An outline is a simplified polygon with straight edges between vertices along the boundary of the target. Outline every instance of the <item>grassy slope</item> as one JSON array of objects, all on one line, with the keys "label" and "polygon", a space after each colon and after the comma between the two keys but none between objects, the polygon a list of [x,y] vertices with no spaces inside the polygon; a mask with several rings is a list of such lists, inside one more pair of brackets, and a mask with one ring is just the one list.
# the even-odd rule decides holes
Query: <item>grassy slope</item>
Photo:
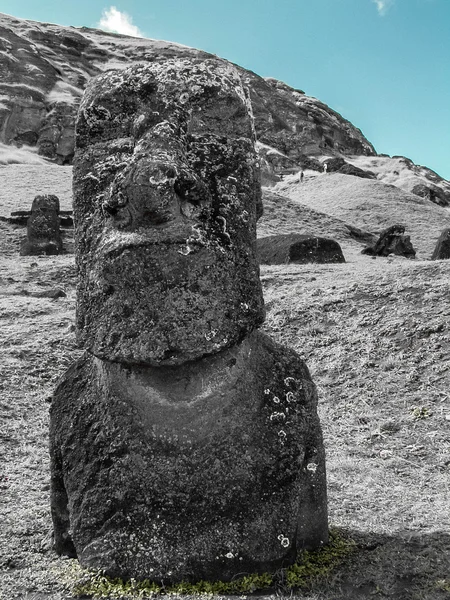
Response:
[{"label": "grassy slope", "polygon": [[[372,260],[359,254],[360,245],[348,239],[345,227],[335,219],[321,220],[314,211],[299,208],[303,225],[299,225],[295,206],[277,212],[272,204],[260,226],[261,235],[307,226],[323,234],[324,223],[347,247],[347,264],[263,267],[262,276],[268,312],[265,329],[276,339],[292,346],[305,358],[319,390],[321,416],[327,452],[330,523],[348,532],[357,541],[356,555],[325,581],[315,583],[301,597],[311,600],[349,598],[444,599],[450,596],[450,528],[449,501],[450,430],[449,375],[450,332],[449,323],[450,262],[408,261],[400,258]],[[57,378],[78,354],[74,341],[73,324],[75,298],[73,256],[53,258],[18,257],[18,244],[24,230],[0,223],[0,334],[1,338],[0,461],[0,599],[26,598],[30,600],[69,600],[61,582],[72,561],[57,558],[51,551],[47,451],[48,402]],[[335,194],[337,178],[347,177],[346,194],[339,218],[375,231],[379,226],[381,197],[370,197],[367,187],[360,188],[360,180],[346,176],[327,176],[311,183],[321,204],[312,207],[327,213],[334,206],[325,199]],[[397,202],[394,194],[384,206],[384,219],[389,220],[389,210],[411,222],[416,206]],[[68,296],[55,300],[33,297],[29,293],[61,286]],[[4,179],[7,192],[24,177],[25,170],[8,167],[12,179]],[[33,176],[36,189],[48,181],[49,173],[36,171]],[[365,192],[359,202],[365,208],[355,210],[358,188]],[[66,177],[66,172],[55,167],[52,175]],[[417,232],[426,241],[427,223]],[[373,223],[370,219],[371,200],[375,206]],[[6,214],[14,208],[12,192]]]},{"label": "grassy slope", "polygon": [[287,196],[298,203],[326,213],[370,232],[377,233],[393,224],[400,223],[406,225],[406,234],[410,235],[412,243],[417,252],[417,258],[426,259],[431,256],[440,233],[444,227],[450,227],[450,213],[448,208],[440,207],[420,197],[376,180],[369,180],[336,173],[332,173],[308,179],[302,184],[280,182],[273,190]]}]

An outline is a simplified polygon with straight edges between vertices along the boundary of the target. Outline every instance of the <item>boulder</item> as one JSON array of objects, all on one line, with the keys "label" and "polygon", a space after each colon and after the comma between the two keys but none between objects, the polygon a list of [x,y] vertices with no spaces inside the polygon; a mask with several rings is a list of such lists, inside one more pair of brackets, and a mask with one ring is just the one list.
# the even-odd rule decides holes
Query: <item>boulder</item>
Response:
[{"label": "boulder", "polygon": [[275,235],[257,239],[257,246],[258,256],[261,264],[284,264],[295,263],[299,264],[312,263],[343,263],[345,260],[340,246],[335,240],[315,236],[296,234],[287,234],[283,235]]},{"label": "boulder", "polygon": [[386,256],[393,254],[406,257],[414,260],[416,252],[413,247],[409,236],[403,235],[405,231],[405,226],[397,224],[382,231],[378,240],[375,245],[365,248],[361,253],[373,256]]},{"label": "boulder", "polygon": [[27,221],[27,236],[22,242],[20,250],[20,255],[24,256],[33,255],[57,255],[61,253],[63,249],[60,228],[59,205],[59,200],[57,196],[53,195],[37,195],[33,201],[30,216]]},{"label": "boulder", "polygon": [[448,259],[450,258],[450,228],[445,228],[441,233],[439,237],[434,251],[432,255],[431,260],[435,260]]},{"label": "boulder", "polygon": [[230,580],[243,573],[272,571],[293,562],[300,548],[318,548],[328,540],[324,449],[317,411],[317,394],[306,365],[294,351],[277,344],[256,329],[265,317],[256,251],[256,220],[261,214],[261,194],[252,120],[247,96],[236,70],[219,60],[170,60],[103,74],[89,85],[79,110],[74,168],[74,212],[78,272],[77,311],[78,339],[88,352],[65,373],[52,399],[50,424],[51,506],[57,552],[77,557],[83,567],[99,569],[113,577],[146,579],[167,583],[204,580]]}]

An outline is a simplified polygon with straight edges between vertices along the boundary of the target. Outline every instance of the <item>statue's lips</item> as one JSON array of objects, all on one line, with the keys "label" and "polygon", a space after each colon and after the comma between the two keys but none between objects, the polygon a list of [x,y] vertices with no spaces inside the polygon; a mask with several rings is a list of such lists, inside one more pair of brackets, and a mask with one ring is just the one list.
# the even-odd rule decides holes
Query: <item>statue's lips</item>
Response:
[{"label": "statue's lips", "polygon": [[[134,250],[140,248],[155,248],[159,247],[164,248],[168,246],[178,246],[182,249],[187,247],[189,238],[193,232],[191,226],[178,227],[172,229],[144,231],[124,232],[117,231],[109,232],[102,238],[97,248],[97,256],[107,259],[111,259],[116,258],[127,250]],[[184,254],[183,250],[181,250],[180,254]]]}]

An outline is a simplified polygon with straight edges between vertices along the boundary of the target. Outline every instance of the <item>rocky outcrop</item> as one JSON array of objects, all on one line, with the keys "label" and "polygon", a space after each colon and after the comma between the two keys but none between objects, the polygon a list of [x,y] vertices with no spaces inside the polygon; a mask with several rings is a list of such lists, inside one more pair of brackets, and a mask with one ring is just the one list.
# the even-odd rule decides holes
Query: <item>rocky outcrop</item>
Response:
[{"label": "rocky outcrop", "polygon": [[348,163],[341,157],[337,157],[333,158],[327,158],[324,162],[322,166],[322,170],[326,170],[327,173],[331,173],[333,172],[345,174],[369,179],[376,179],[376,174],[370,171],[364,170],[352,164]]},{"label": "rocky outcrop", "polygon": [[20,250],[20,255],[24,256],[47,255],[57,255],[61,253],[63,249],[62,240],[60,229],[59,206],[59,200],[57,196],[51,195],[37,195],[33,201],[31,210],[31,214],[27,221],[27,236],[22,242]]},{"label": "rocky outcrop", "polygon": [[[38,146],[41,154],[62,164],[71,162],[74,149],[74,120],[83,90],[91,77],[111,68],[124,68],[135,62],[146,63],[174,57],[212,57],[205,52],[172,43],[143,39],[137,45],[135,39],[124,36],[91,29],[66,27],[18,19],[0,14],[0,68],[1,72],[0,93],[2,97],[0,108],[0,141],[10,144]],[[278,173],[279,169],[301,165],[304,156],[327,153],[344,154],[375,154],[374,149],[358,129],[324,104],[274,79],[264,78],[237,66],[245,86],[249,88],[257,137],[261,144],[273,152],[266,153],[267,169]]]},{"label": "rocky outcrop", "polygon": [[50,432],[52,485],[51,496],[56,551],[77,557],[84,567],[99,568],[111,576],[169,582],[231,579],[244,572],[265,572],[293,562],[299,549],[319,547],[328,541],[324,451],[318,415],[316,390],[305,364],[294,351],[274,343],[257,329],[265,317],[255,249],[256,222],[261,213],[261,191],[249,99],[236,70],[223,61],[179,58],[104,74],[90,83],[80,106],[74,167],[74,207],[78,272],[77,311],[78,340],[89,352],[67,371],[52,399]]},{"label": "rocky outcrop", "polygon": [[412,189],[412,193],[417,195],[423,198],[426,198],[433,202],[442,206],[448,206],[450,203],[450,189],[446,191],[440,187],[427,182],[426,184],[419,184],[415,185]]},{"label": "rocky outcrop", "polygon": [[364,170],[357,167],[348,163],[346,163],[339,168],[338,172],[342,174],[350,175],[367,179],[376,179],[376,175],[373,172]]},{"label": "rocky outcrop", "polygon": [[294,263],[298,264],[315,263],[344,263],[345,259],[339,244],[335,240],[314,236],[295,234],[288,234],[286,235],[277,235],[264,237],[257,240],[257,250],[259,259],[261,264],[285,264]]},{"label": "rocky outcrop", "polygon": [[397,224],[382,231],[378,240],[374,246],[368,247],[363,250],[362,253],[373,256],[388,256],[392,254],[405,257],[410,259],[414,259],[416,254],[409,237],[404,235],[405,230],[405,226]]}]

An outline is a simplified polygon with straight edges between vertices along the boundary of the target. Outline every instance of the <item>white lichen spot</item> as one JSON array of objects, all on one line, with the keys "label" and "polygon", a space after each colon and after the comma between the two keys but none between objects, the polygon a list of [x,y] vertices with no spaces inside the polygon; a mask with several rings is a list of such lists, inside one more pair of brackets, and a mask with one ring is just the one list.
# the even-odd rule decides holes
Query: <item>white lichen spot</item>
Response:
[{"label": "white lichen spot", "polygon": [[230,559],[234,558],[234,556],[232,552],[228,552],[225,556],[226,556],[226,558]]},{"label": "white lichen spot", "polygon": [[276,396],[273,397],[273,401],[275,404],[279,404],[280,403],[280,399]]},{"label": "white lichen spot", "polygon": [[209,341],[215,337],[216,337],[218,332],[215,328],[208,333],[204,333],[206,334],[204,336],[207,341]]},{"label": "white lichen spot", "polygon": [[292,377],[286,377],[284,380],[284,382],[286,386],[290,386],[294,384],[295,384],[295,379]]},{"label": "white lichen spot", "polygon": [[307,467],[307,470],[312,472],[315,473],[318,467],[319,466],[315,463],[308,463],[306,469]]},{"label": "white lichen spot", "polygon": [[264,391],[265,396],[266,395],[269,395],[271,393],[270,389],[266,388]]},{"label": "white lichen spot", "polygon": [[270,419],[271,421],[276,419],[277,420],[284,420],[286,419],[286,415],[284,413],[280,412],[274,412],[271,416],[270,414]]},{"label": "white lichen spot", "polygon": [[294,401],[295,401],[295,397],[293,393],[292,392],[288,392],[286,395],[286,400],[289,404],[290,403]]},{"label": "white lichen spot", "polygon": [[194,250],[188,245],[190,244],[185,244],[187,245],[183,247],[179,250],[177,252],[182,255],[186,256],[193,252]]},{"label": "white lichen spot", "polygon": [[287,548],[290,544],[289,538],[286,537],[282,534],[280,534],[277,539],[279,540],[282,547]]}]

